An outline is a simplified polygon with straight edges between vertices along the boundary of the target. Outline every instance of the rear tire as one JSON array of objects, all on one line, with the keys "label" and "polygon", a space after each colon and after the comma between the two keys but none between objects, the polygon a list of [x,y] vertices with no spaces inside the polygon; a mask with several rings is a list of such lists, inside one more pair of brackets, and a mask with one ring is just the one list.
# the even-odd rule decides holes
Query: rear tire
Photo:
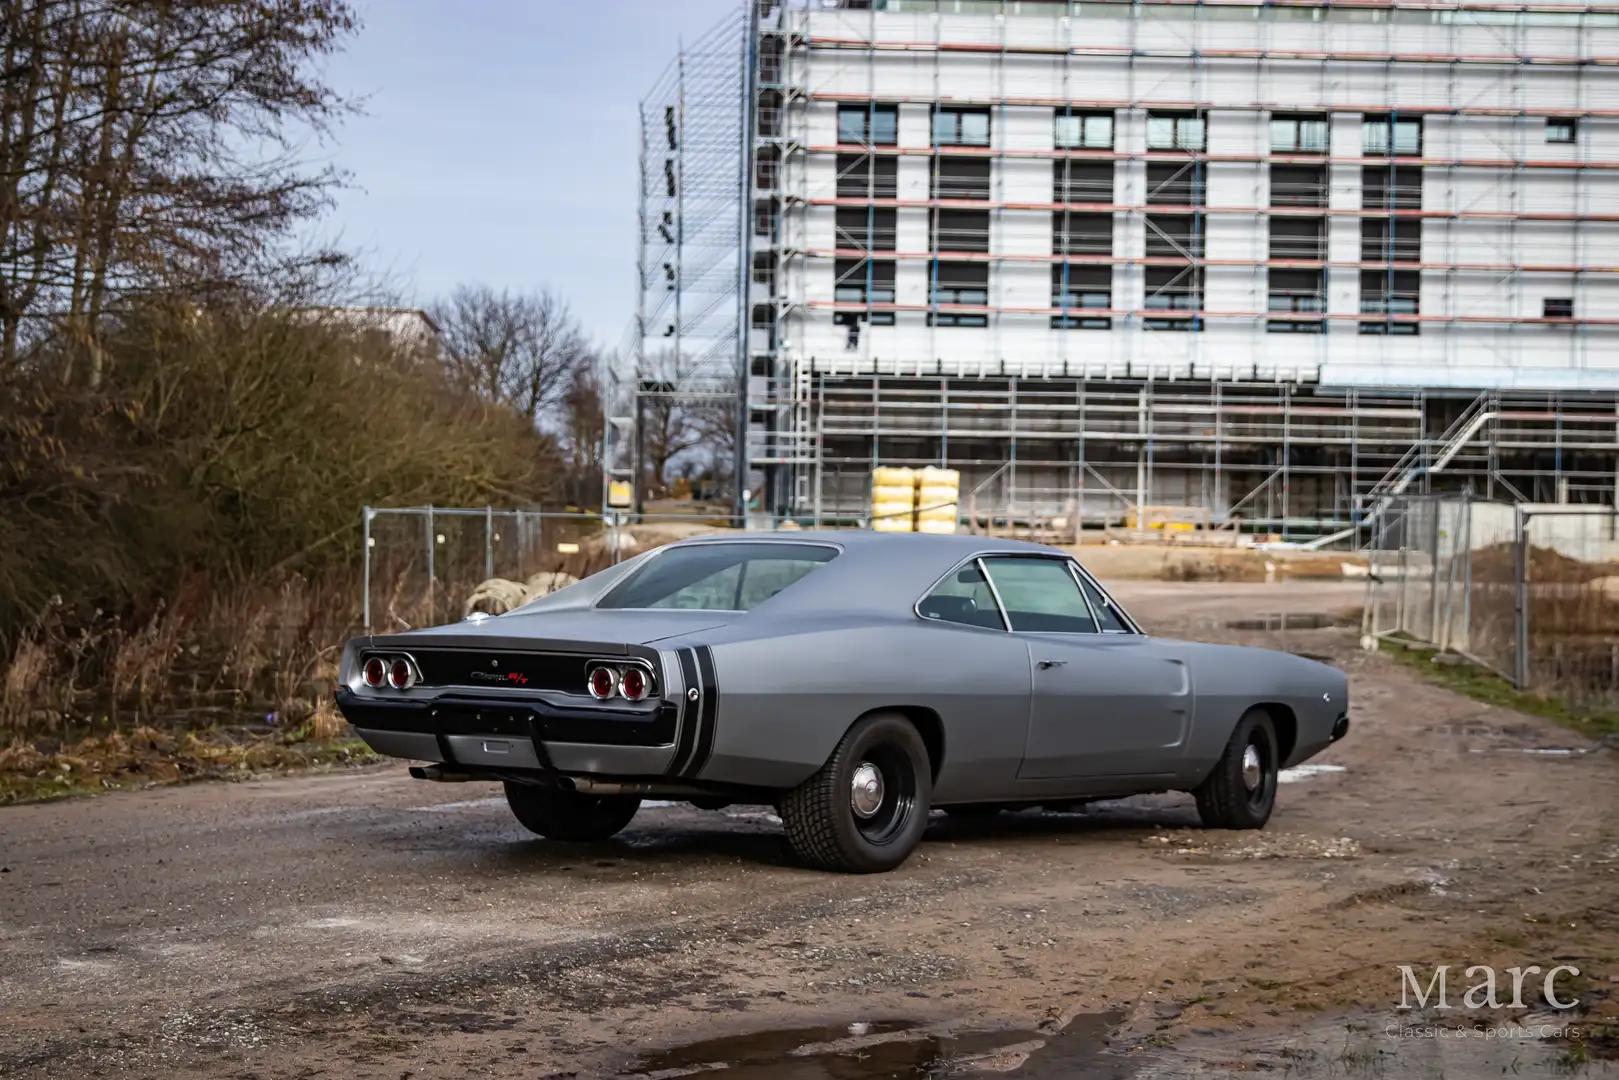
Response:
[{"label": "rear tire", "polygon": [[1275,804],[1279,774],[1278,743],[1273,721],[1263,709],[1250,709],[1238,722],[1219,761],[1210,775],[1193,791],[1201,820],[1206,827],[1228,829],[1260,829],[1267,823]]},{"label": "rear tire", "polygon": [[924,743],[914,726],[901,715],[885,713],[867,717],[850,728],[822,770],[783,796],[779,811],[789,843],[798,858],[811,865],[835,871],[864,873],[888,871],[902,864],[919,842],[927,824],[931,791],[931,764]]},{"label": "rear tire", "polygon": [[531,832],[553,840],[568,842],[590,842],[606,840],[627,826],[638,810],[641,800],[636,796],[594,796],[550,787],[507,782],[503,785],[508,804],[518,821]]}]

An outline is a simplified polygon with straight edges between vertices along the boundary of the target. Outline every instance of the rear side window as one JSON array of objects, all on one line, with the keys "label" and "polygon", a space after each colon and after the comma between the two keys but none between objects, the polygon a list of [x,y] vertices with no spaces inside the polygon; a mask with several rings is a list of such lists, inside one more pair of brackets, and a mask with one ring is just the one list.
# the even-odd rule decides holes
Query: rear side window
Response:
[{"label": "rear side window", "polygon": [[657,554],[598,601],[598,608],[625,609],[749,610],[787,588],[839,554],[835,548],[805,544],[732,542],[675,547]]},{"label": "rear side window", "polygon": [[1096,623],[1079,587],[1064,561],[1040,558],[988,558],[983,561],[1004,606],[1012,631],[1032,632],[1093,633],[1097,631]]},{"label": "rear side window", "polygon": [[918,612],[926,619],[1004,630],[1004,626],[991,589],[975,562],[959,569],[942,583],[918,605]]},{"label": "rear side window", "polygon": [[1102,632],[1109,633],[1128,633],[1132,632],[1119,615],[1108,597],[1086,576],[1080,575],[1081,586],[1099,621]]}]

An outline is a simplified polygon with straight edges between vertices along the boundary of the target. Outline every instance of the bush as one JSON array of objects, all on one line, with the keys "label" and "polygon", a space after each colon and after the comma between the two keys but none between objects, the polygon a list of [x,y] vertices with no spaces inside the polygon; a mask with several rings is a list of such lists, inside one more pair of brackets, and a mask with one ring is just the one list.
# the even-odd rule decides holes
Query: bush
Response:
[{"label": "bush", "polygon": [[88,643],[72,661],[77,682],[110,691],[144,675],[152,660],[132,661],[135,645],[166,655],[181,647],[179,620],[203,619],[216,632],[230,597],[278,590],[288,581],[356,580],[362,504],[538,504],[561,466],[556,446],[524,417],[454,381],[431,352],[306,311],[245,307],[216,310],[150,306],[123,318],[104,336],[105,380],[93,391],[53,378],[69,343],[52,343],[29,371],[10,373],[0,386],[0,655],[27,662],[9,677],[7,711],[41,678],[41,644],[56,641],[51,667],[62,666],[64,642]]}]

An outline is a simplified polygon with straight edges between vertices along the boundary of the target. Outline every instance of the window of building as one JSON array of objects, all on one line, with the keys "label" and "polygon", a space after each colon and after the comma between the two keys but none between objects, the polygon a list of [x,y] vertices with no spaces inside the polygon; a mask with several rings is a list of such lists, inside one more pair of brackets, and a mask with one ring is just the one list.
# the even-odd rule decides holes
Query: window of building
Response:
[{"label": "window of building", "polygon": [[767,34],[761,36],[759,42],[758,67],[760,84],[766,86],[779,85],[782,81],[782,61],[784,46],[782,38],[778,35]]},{"label": "window of building", "polygon": [[1149,162],[1146,168],[1146,202],[1150,205],[1185,206],[1204,206],[1206,194],[1206,183],[1205,172],[1200,163],[1181,164]]},{"label": "window of building", "polygon": [[752,282],[765,285],[767,293],[773,293],[774,289],[776,269],[776,256],[774,252],[767,251],[754,253],[752,260]]},{"label": "window of building", "polygon": [[933,141],[936,146],[949,145],[982,146],[990,146],[990,114],[988,109],[941,107],[933,113]]},{"label": "window of building", "polygon": [[1414,316],[1420,312],[1420,274],[1415,271],[1397,271],[1369,270],[1361,272],[1361,314],[1385,316],[1381,321],[1364,321],[1359,324],[1360,334],[1387,335],[1415,335],[1419,333],[1419,323],[1414,320],[1396,320],[1394,316]]},{"label": "window of building", "polygon": [[[980,262],[957,262],[936,260],[930,264],[931,303],[939,306],[952,305],[983,307],[988,305],[988,264]],[[934,312],[930,314],[930,324],[942,327],[987,327],[987,314],[980,312]]]},{"label": "window of building", "polygon": [[1283,164],[1271,166],[1269,174],[1270,188],[1270,206],[1326,207],[1329,183],[1327,168],[1323,166]]},{"label": "window of building", "polygon": [[1099,203],[1110,204],[1114,202],[1114,166],[1112,162],[1079,161],[1063,159],[1054,162],[1053,177],[1053,203]]},{"label": "window of building", "polygon": [[838,303],[877,304],[891,304],[895,302],[895,262],[886,260],[840,259],[835,260],[834,300]]},{"label": "window of building", "polygon": [[1423,170],[1415,166],[1367,166],[1362,169],[1363,209],[1420,209],[1422,204]]},{"label": "window of building", "polygon": [[1114,229],[1113,214],[1096,213],[1061,212],[1053,215],[1053,254],[1060,255],[1093,254],[1111,254],[1113,249]]},{"label": "window of building", "polygon": [[1269,233],[1269,259],[1276,260],[1316,261],[1325,259],[1326,239],[1325,219],[1318,217],[1289,217],[1271,217]]},{"label": "window of building", "polygon": [[1273,115],[1270,125],[1270,146],[1273,153],[1326,153],[1328,149],[1328,122],[1326,116],[1312,115],[1284,115]]},{"label": "window of building", "polygon": [[757,135],[762,138],[775,138],[780,136],[783,111],[783,98],[780,92],[773,90],[765,90],[758,95],[757,108]]},{"label": "window of building", "polygon": [[839,154],[836,158],[836,195],[841,198],[891,199],[897,197],[897,158],[883,156],[858,154]]},{"label": "window of building", "polygon": [[1545,138],[1546,143],[1575,143],[1577,134],[1577,122],[1575,118],[1563,118],[1554,117],[1546,119]]},{"label": "window of building", "polygon": [[939,156],[936,160],[936,170],[933,179],[933,197],[941,199],[962,199],[985,200],[990,199],[991,177],[991,159],[984,157]]},{"label": "window of building", "polygon": [[775,146],[760,147],[755,160],[756,172],[755,181],[756,187],[762,190],[771,190],[779,186],[779,168],[780,158],[779,151]]},{"label": "window of building", "polygon": [[[1268,272],[1268,289],[1267,310],[1272,313],[1293,316],[1325,313],[1325,299],[1324,272],[1320,270],[1308,270],[1271,268]],[[1323,333],[1326,325],[1322,319],[1274,318],[1267,322],[1267,331],[1273,333]]]},{"label": "window of building", "polygon": [[1416,156],[1422,153],[1422,125],[1420,119],[1399,118],[1387,116],[1367,116],[1363,122],[1363,154],[1374,156]]},{"label": "window of building", "polygon": [[842,105],[838,107],[837,120],[838,143],[846,145],[892,146],[897,144],[897,105],[873,104],[866,105]]},{"label": "window of building", "polygon": [[1364,218],[1361,223],[1361,261],[1366,262],[1421,262],[1421,220],[1416,218]]},{"label": "window of building", "polygon": [[1201,258],[1204,250],[1204,222],[1201,215],[1147,215],[1145,219],[1145,254],[1150,257],[1169,257],[1189,259]]},{"label": "window of building", "polygon": [[[1183,312],[1192,314],[1201,310],[1203,293],[1201,269],[1189,266],[1149,266],[1145,268],[1145,306],[1149,311],[1168,313]],[[1160,331],[1201,331],[1201,319],[1191,314],[1175,317],[1149,316],[1142,321],[1145,329]]]},{"label": "window of building", "polygon": [[990,215],[988,211],[949,209],[938,209],[930,222],[931,230],[931,249],[938,252],[988,252],[990,236]]},{"label": "window of building", "polygon": [[835,246],[840,249],[892,252],[895,248],[897,237],[897,211],[892,208],[864,207],[838,207],[835,213]]},{"label": "window of building", "polygon": [[[1111,309],[1111,266],[1058,263],[1051,267],[1052,307],[1087,312],[1105,311]],[[1069,314],[1065,313],[1051,316],[1050,323],[1052,329],[1109,329],[1112,325],[1110,317],[1093,314]]]},{"label": "window of building", "polygon": [[1112,112],[1086,112],[1058,111],[1054,116],[1054,146],[1059,149],[1086,149],[1111,150],[1114,146],[1114,117]]},{"label": "window of building", "polygon": [[762,237],[774,237],[778,215],[778,201],[772,198],[756,200],[754,206],[754,235]]},{"label": "window of building", "polygon": [[1147,118],[1147,146],[1149,150],[1176,150],[1201,151],[1205,149],[1206,139],[1206,121],[1200,113],[1171,113],[1151,112]]},{"label": "window of building", "polygon": [[1558,318],[1562,319],[1573,318],[1574,313],[1573,309],[1574,303],[1571,297],[1556,298],[1543,298],[1543,318]]}]

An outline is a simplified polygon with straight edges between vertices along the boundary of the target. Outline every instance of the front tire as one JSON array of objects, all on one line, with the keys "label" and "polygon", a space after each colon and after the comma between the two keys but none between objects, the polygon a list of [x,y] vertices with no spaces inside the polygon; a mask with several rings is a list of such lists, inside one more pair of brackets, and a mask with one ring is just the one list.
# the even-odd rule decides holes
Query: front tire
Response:
[{"label": "front tire", "polygon": [[1260,829],[1267,823],[1275,804],[1279,769],[1278,743],[1273,722],[1263,709],[1250,709],[1239,721],[1219,761],[1210,776],[1193,791],[1201,820],[1206,827],[1229,829]]},{"label": "front tire", "polygon": [[503,785],[508,804],[518,821],[532,832],[553,840],[568,842],[590,842],[606,840],[627,826],[638,810],[641,800],[636,796],[594,796],[550,787],[508,782]]},{"label": "front tire", "polygon": [[862,873],[889,871],[902,863],[919,842],[927,824],[931,792],[931,765],[924,743],[914,726],[901,715],[888,713],[871,715],[853,725],[821,770],[784,796],[779,810],[787,837],[796,855],[807,864],[835,871]]}]

